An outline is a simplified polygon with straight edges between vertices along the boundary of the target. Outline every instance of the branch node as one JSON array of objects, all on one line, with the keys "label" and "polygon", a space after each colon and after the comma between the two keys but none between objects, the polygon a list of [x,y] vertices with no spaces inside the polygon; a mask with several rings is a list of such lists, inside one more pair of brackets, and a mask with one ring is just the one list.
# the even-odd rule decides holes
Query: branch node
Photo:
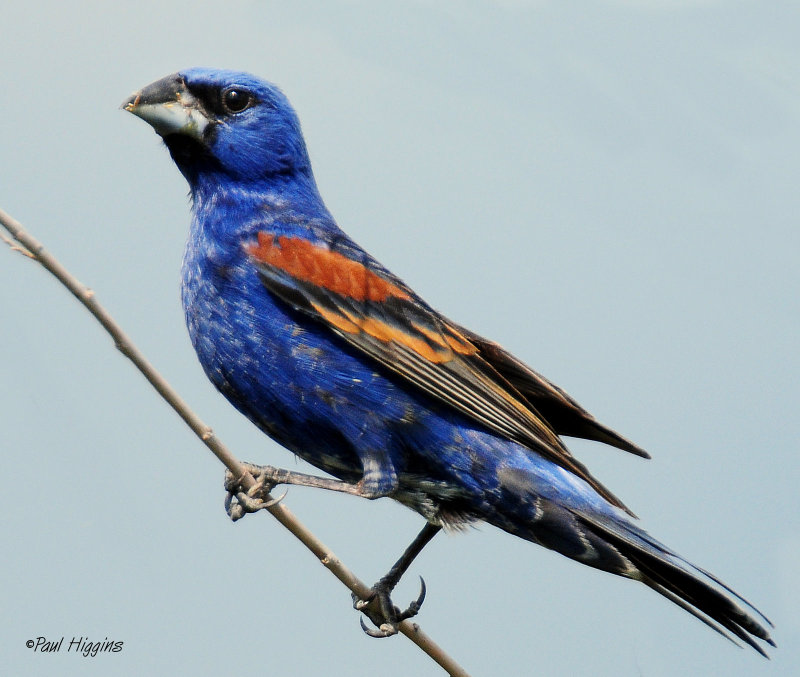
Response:
[{"label": "branch node", "polygon": [[8,245],[11,250],[19,253],[29,258],[36,260],[37,256],[29,250],[20,244],[16,243],[5,235],[0,234],[0,239]]}]

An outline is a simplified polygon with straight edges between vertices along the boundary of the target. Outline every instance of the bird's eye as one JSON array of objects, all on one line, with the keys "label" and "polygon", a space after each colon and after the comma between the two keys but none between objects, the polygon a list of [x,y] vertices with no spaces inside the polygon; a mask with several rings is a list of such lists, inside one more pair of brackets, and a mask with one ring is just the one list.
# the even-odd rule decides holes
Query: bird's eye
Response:
[{"label": "bird's eye", "polygon": [[234,87],[226,89],[221,96],[222,105],[225,111],[232,114],[240,113],[252,105],[253,101],[252,95],[248,91]]}]

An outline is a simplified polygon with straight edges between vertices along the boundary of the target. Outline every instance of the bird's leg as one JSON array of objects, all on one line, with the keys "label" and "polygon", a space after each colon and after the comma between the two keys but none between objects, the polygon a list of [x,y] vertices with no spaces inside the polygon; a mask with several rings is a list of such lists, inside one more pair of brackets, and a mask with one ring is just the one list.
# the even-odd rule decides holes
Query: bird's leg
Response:
[{"label": "bird's leg", "polygon": [[[353,485],[339,480],[319,477],[268,466],[261,466],[245,463],[244,467],[256,479],[256,484],[246,493],[241,490],[240,480],[229,471],[225,474],[226,511],[234,522],[246,514],[268,508],[283,498],[265,500],[273,488],[279,484],[288,484],[326,489],[367,498],[374,498],[391,493],[383,487],[378,488],[364,479]],[[362,618],[361,625],[366,633],[374,637],[386,637],[397,634],[399,623],[417,614],[425,598],[426,588],[423,578],[419,595],[404,612],[394,606],[391,600],[391,593],[413,561],[436,534],[441,530],[441,526],[427,523],[389,571],[374,585],[368,598],[363,600],[353,595],[354,608],[364,613],[376,625],[376,629],[367,629]]]},{"label": "bird's leg", "polygon": [[283,484],[320,488],[368,498],[378,497],[375,493],[362,487],[362,482],[352,484],[339,480],[319,477],[278,468],[244,463],[244,467],[256,479],[256,485],[247,492],[243,492],[238,483],[239,478],[235,478],[230,471],[226,471],[225,480],[225,488],[227,492],[225,503],[226,511],[234,522],[246,514],[268,508],[283,498],[264,500],[276,485]]},{"label": "bird's leg", "polygon": [[373,637],[388,637],[397,633],[399,624],[404,620],[416,616],[425,598],[426,590],[424,580],[420,576],[421,588],[418,598],[412,602],[406,610],[401,611],[391,602],[391,593],[413,561],[422,550],[442,528],[427,521],[424,527],[385,576],[380,579],[372,588],[372,594],[366,599],[362,600],[353,595],[354,608],[365,613],[377,629],[367,629],[362,617],[361,622],[363,631]]}]

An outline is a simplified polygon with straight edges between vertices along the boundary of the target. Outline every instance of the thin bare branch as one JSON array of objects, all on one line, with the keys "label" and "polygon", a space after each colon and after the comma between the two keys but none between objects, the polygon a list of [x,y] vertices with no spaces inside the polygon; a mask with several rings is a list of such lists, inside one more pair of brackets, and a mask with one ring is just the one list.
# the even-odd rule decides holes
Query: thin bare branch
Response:
[{"label": "thin bare branch", "polygon": [[[136,347],[111,316],[99,303],[94,292],[80,282],[51,254],[12,217],[0,208],[0,223],[17,243],[0,236],[11,248],[37,261],[61,282],[89,311],[113,338],[115,345],[136,367],[193,431],[238,480],[238,485],[248,491],[255,486],[255,479],[214,433],[189,407],[186,403]],[[330,572],[358,597],[366,599],[372,590],[364,583],[279,500],[275,500],[265,509],[310,550]],[[411,640],[433,660],[453,677],[470,677],[465,670],[414,623],[407,620],[399,624],[399,631]],[[271,502],[268,495],[264,502]]]}]

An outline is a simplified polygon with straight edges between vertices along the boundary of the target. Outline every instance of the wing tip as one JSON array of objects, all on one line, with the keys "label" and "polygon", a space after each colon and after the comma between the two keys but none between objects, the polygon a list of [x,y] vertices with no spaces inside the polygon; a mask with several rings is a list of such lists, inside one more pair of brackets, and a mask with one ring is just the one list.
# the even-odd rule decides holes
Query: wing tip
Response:
[{"label": "wing tip", "polygon": [[587,414],[586,422],[594,429],[595,435],[590,439],[607,444],[616,448],[630,453],[643,459],[650,460],[652,457],[646,450],[619,434],[603,425],[591,416]]}]

